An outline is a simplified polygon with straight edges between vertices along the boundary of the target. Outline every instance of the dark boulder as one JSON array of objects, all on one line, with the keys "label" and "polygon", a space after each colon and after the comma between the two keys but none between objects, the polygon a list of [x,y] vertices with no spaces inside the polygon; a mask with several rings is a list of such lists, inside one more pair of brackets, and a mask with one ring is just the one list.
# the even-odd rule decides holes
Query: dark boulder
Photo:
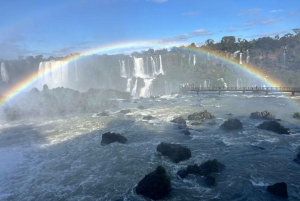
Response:
[{"label": "dark boulder", "polygon": [[202,123],[198,122],[195,122],[191,123],[191,125],[200,125]]},{"label": "dark boulder", "polygon": [[207,176],[205,179],[205,182],[208,187],[216,186],[217,185],[215,177],[211,176]]},{"label": "dark boulder", "polygon": [[153,116],[149,115],[145,116],[141,119],[146,120],[150,120],[155,119]]},{"label": "dark boulder", "polygon": [[119,114],[120,113],[124,114],[131,113],[131,110],[129,109],[123,109],[125,110],[120,110]]},{"label": "dark boulder", "polygon": [[155,171],[148,174],[139,182],[136,188],[136,193],[150,198],[151,199],[156,200],[164,198],[170,194],[171,190],[171,183],[170,179],[166,173],[165,169],[161,166],[158,166]]},{"label": "dark boulder", "polygon": [[300,150],[299,153],[298,153],[296,158],[292,160],[295,162],[300,164]]},{"label": "dark boulder", "polygon": [[170,122],[182,125],[186,126],[186,122],[184,118],[181,116],[179,117],[178,117],[170,121]]},{"label": "dark boulder", "polygon": [[250,118],[257,119],[273,120],[275,119],[275,115],[271,114],[270,112],[265,110],[266,111],[260,112],[257,111],[250,114]]},{"label": "dark boulder", "polygon": [[109,116],[109,112],[105,111],[101,111],[103,112],[97,114],[97,116]]},{"label": "dark boulder", "polygon": [[162,155],[167,156],[174,162],[177,163],[181,161],[183,161],[188,159],[191,157],[191,153],[190,149],[179,144],[174,144],[162,142],[157,146],[157,151],[161,153]]},{"label": "dark boulder", "polygon": [[185,135],[190,135],[191,134],[189,130],[185,129],[180,131],[182,132],[181,133]]},{"label": "dark boulder", "polygon": [[136,108],[141,109],[145,109],[144,106],[140,105]]},{"label": "dark boulder", "polygon": [[114,133],[109,132],[102,134],[101,146],[102,145],[106,145],[111,143],[118,142],[124,144],[127,142],[127,139],[123,136],[117,133]]},{"label": "dark boulder", "polygon": [[179,170],[177,173],[181,178],[185,178],[188,174],[193,174],[203,176],[209,176],[210,174],[219,172],[223,169],[225,165],[221,163],[216,159],[212,160],[209,160],[201,164],[200,166],[197,164],[187,166],[187,168],[183,170]]},{"label": "dark boulder", "polygon": [[215,116],[205,110],[204,112],[194,113],[190,115],[188,115],[188,120],[200,120],[207,119],[211,119],[215,118]]},{"label": "dark boulder", "polygon": [[279,134],[289,134],[290,130],[289,129],[284,127],[279,123],[275,121],[266,121],[256,127],[258,128],[270,131],[275,132]]},{"label": "dark boulder", "polygon": [[221,128],[227,130],[233,130],[242,129],[243,127],[243,126],[240,120],[235,118],[230,118],[221,125]]},{"label": "dark boulder", "polygon": [[293,118],[297,118],[300,119],[300,112],[295,112],[293,116]]},{"label": "dark boulder", "polygon": [[287,186],[285,182],[280,182],[282,183],[277,183],[273,185],[271,185],[267,187],[267,191],[273,194],[274,195],[284,198],[287,198],[288,197]]}]

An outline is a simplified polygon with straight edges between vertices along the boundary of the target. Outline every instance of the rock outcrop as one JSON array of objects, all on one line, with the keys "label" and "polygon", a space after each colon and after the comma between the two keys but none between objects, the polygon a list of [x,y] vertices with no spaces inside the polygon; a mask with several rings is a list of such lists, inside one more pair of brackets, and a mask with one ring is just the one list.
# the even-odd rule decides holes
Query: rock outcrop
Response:
[{"label": "rock outcrop", "polygon": [[178,117],[170,121],[170,122],[178,124],[184,126],[186,126],[186,122],[184,118],[181,116],[179,117]]},{"label": "rock outcrop", "polygon": [[191,157],[191,153],[190,149],[179,144],[174,144],[162,142],[157,146],[157,151],[161,153],[162,155],[167,156],[171,159],[170,160],[176,163],[189,159]]},{"label": "rock outcrop", "polygon": [[97,116],[109,116],[109,112],[105,111],[103,111],[99,113],[98,112]]},{"label": "rock outcrop", "polygon": [[121,110],[118,112],[124,114],[131,113],[131,110],[129,109],[123,109],[125,110]]},{"label": "rock outcrop", "polygon": [[295,162],[299,164],[300,164],[300,149],[299,151],[296,158],[292,160]]},{"label": "rock outcrop", "polygon": [[141,119],[146,120],[150,120],[155,119],[153,116],[149,115],[145,116]]},{"label": "rock outcrop", "polygon": [[256,127],[258,128],[270,131],[275,132],[279,134],[289,134],[290,130],[289,129],[284,127],[279,123],[275,121],[266,121]]},{"label": "rock outcrop", "polygon": [[293,116],[293,118],[295,118],[300,119],[300,112],[295,112]]},{"label": "rock outcrop", "polygon": [[158,166],[155,171],[148,174],[139,182],[136,188],[136,193],[145,196],[151,199],[156,200],[164,198],[170,194],[171,190],[171,183],[170,179],[166,173],[165,169],[162,166]]},{"label": "rock outcrop", "polygon": [[275,119],[275,115],[271,114],[270,112],[265,110],[266,111],[260,112],[256,111],[256,112],[251,113],[250,118],[257,119],[273,120]]},{"label": "rock outcrop", "polygon": [[284,198],[287,198],[288,197],[287,186],[285,182],[280,182],[282,183],[277,183],[273,185],[271,185],[267,187],[267,191],[273,194],[274,195]]},{"label": "rock outcrop", "polygon": [[205,110],[204,112],[192,113],[194,114],[188,115],[188,120],[198,120],[211,119],[215,118],[215,116]]},{"label": "rock outcrop", "polygon": [[114,133],[109,132],[102,134],[101,146],[102,145],[106,145],[111,143],[118,142],[124,144],[127,142],[127,139],[123,136],[117,133]]},{"label": "rock outcrop", "polygon": [[221,125],[221,128],[225,130],[233,130],[242,129],[243,127],[243,126],[240,120],[235,118],[230,118]]}]

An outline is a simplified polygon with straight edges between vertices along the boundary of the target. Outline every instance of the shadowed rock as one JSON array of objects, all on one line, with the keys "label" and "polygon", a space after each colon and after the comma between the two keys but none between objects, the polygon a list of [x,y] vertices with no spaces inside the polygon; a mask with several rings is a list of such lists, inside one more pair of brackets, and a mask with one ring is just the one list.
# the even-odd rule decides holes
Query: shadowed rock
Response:
[{"label": "shadowed rock", "polygon": [[250,118],[257,119],[273,120],[275,119],[275,115],[271,114],[270,112],[265,110],[266,111],[260,112],[257,111],[250,114]]},{"label": "shadowed rock", "polygon": [[123,109],[125,110],[120,110],[119,114],[120,113],[124,114],[131,113],[131,110],[129,109]]},{"label": "shadowed rock", "polygon": [[185,135],[190,135],[191,134],[189,130],[185,129],[180,132]]},{"label": "shadowed rock", "polygon": [[295,112],[293,116],[293,118],[297,118],[300,119],[300,112]]},{"label": "shadowed rock", "polygon": [[179,117],[174,119],[170,121],[170,122],[178,124],[185,126],[186,126],[186,122],[184,118],[181,116]]},{"label": "shadowed rock", "polygon": [[181,161],[189,159],[191,157],[191,153],[190,149],[179,144],[174,144],[162,142],[157,146],[157,151],[161,153],[162,155],[167,156],[174,162],[177,163]]},{"label": "shadowed rock", "polygon": [[102,134],[101,146],[102,145],[106,145],[111,143],[118,142],[124,144],[127,142],[127,139],[123,136],[117,133],[114,133],[109,132]]},{"label": "shadowed rock", "polygon": [[243,126],[240,120],[235,118],[230,118],[221,125],[221,128],[225,130],[233,130],[242,129],[243,127]]},{"label": "shadowed rock", "polygon": [[198,120],[211,119],[215,118],[214,115],[213,115],[205,110],[204,112],[194,113],[190,115],[188,115],[188,120]]},{"label": "shadowed rock", "polygon": [[275,132],[279,134],[289,134],[290,130],[289,129],[284,127],[279,123],[275,121],[266,121],[256,127],[258,128],[270,131]]},{"label": "shadowed rock", "polygon": [[273,194],[274,195],[284,198],[287,198],[288,197],[287,186],[285,182],[280,182],[282,183],[277,183],[273,185],[271,185],[267,187],[267,191]]},{"label": "shadowed rock", "polygon": [[141,109],[145,109],[144,106],[140,105],[136,108]]},{"label": "shadowed rock", "polygon": [[141,119],[146,120],[150,120],[155,119],[153,116],[149,115],[145,116]]},{"label": "shadowed rock", "polygon": [[296,158],[292,160],[295,162],[300,164],[300,150],[299,153],[298,153]]},{"label": "shadowed rock", "polygon": [[198,122],[195,122],[191,123],[191,125],[200,125],[202,123]]},{"label": "shadowed rock", "polygon": [[109,112],[105,111],[101,111],[103,112],[97,114],[97,116],[109,116]]},{"label": "shadowed rock", "polygon": [[180,170],[176,173],[182,178],[184,178],[189,174],[193,174],[203,176],[209,176],[210,174],[219,172],[226,166],[218,161],[219,160],[213,159],[215,160],[209,160],[201,164],[200,166],[197,164],[187,166],[187,168],[182,170]]},{"label": "shadowed rock", "polygon": [[207,176],[205,179],[205,182],[208,187],[216,186],[217,185],[215,177],[211,176]]},{"label": "shadowed rock", "polygon": [[156,200],[164,198],[168,196],[171,191],[171,183],[170,179],[167,175],[165,170],[162,166],[158,166],[155,171],[148,174],[139,182],[136,188],[136,193],[150,198],[154,200]]}]

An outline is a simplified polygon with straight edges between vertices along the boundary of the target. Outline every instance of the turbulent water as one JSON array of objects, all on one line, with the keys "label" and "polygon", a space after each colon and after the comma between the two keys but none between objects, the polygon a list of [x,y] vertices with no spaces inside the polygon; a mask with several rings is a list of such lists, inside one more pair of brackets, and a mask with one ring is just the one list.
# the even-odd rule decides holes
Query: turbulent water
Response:
[{"label": "turbulent water", "polygon": [[[300,142],[300,135],[299,120],[293,119],[292,115],[296,108],[300,106],[299,99],[291,100],[291,96],[273,95],[265,96],[261,94],[219,94],[190,94],[179,96],[166,96],[155,99],[140,99],[129,102],[120,100],[120,108],[110,111],[110,117],[99,117],[94,114],[86,114],[45,119],[30,119],[12,122],[1,122],[0,133],[0,200],[95,200],[149,200],[135,193],[135,187],[145,174],[154,171],[158,165],[164,166],[171,179],[172,190],[170,196],[162,200],[282,200],[270,194],[266,190],[267,185],[279,182],[286,182],[288,187],[289,200],[299,200],[300,190],[300,181],[299,177],[300,165],[292,161],[297,155]],[[226,168],[220,173],[215,175],[218,185],[212,188],[205,187],[203,183],[204,177],[190,175],[183,180],[176,176],[176,172],[190,164],[201,163],[214,158],[225,164]],[[292,130],[292,135],[281,135],[255,128],[263,120],[254,120],[249,118],[250,112],[268,110],[281,120],[280,123]],[[191,149],[192,156],[189,160],[175,164],[157,152],[156,147],[161,141],[181,144]],[[210,111],[217,119],[204,121],[200,126],[191,126],[192,121],[187,122],[191,132],[190,136],[183,135],[177,127],[168,121],[180,115],[187,119],[187,115],[205,110]],[[126,145],[115,143],[105,146],[100,146],[101,134],[109,131],[121,133],[129,140]],[[243,123],[243,130],[230,132],[222,131],[219,127],[228,117],[234,117],[240,119]],[[133,112],[126,115],[118,113],[119,109],[130,108]],[[152,115],[156,119],[148,121],[141,120],[144,115]],[[145,106],[144,110],[136,109],[139,105]]]}]

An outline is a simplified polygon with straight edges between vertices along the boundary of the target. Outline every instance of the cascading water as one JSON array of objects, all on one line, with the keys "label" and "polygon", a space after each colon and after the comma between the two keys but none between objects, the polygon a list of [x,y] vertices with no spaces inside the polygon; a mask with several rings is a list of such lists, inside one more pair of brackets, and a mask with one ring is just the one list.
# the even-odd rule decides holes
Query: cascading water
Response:
[{"label": "cascading water", "polygon": [[250,57],[249,52],[249,50],[247,50],[246,62],[248,65]]},{"label": "cascading water", "polygon": [[152,56],[150,58],[151,62],[152,74],[152,76],[154,76],[158,74],[156,70],[156,63]]},{"label": "cascading water", "polygon": [[120,67],[120,76],[124,78],[127,78],[126,70],[125,61],[123,60],[120,61],[119,59]]},{"label": "cascading water", "polygon": [[191,62],[191,55],[189,55],[188,63],[190,66]]},{"label": "cascading water", "polygon": [[242,53],[240,53],[239,56],[240,57],[239,60],[240,58],[239,64],[242,64]]},{"label": "cascading water", "polygon": [[144,97],[150,97],[151,95],[151,91],[152,83],[153,79],[144,79],[145,86],[142,88],[139,96]]},{"label": "cascading water", "polygon": [[148,77],[145,73],[144,67],[144,63],[143,58],[138,58],[134,57],[134,77],[137,77],[144,78]]},{"label": "cascading water", "polygon": [[204,79],[203,87],[205,88],[210,87],[210,80],[206,79],[205,81]]},{"label": "cascading water", "polygon": [[193,64],[195,67],[196,63],[196,55],[193,55]]},{"label": "cascading water", "polygon": [[9,81],[9,77],[6,69],[5,64],[3,61],[1,64],[1,75],[2,81],[7,83]]},{"label": "cascading water", "polygon": [[159,59],[160,63],[159,61],[160,65],[159,74],[163,74],[162,75],[164,74],[162,63],[162,60],[161,55],[159,55]]},{"label": "cascading water", "polygon": [[131,92],[131,95],[134,97],[138,97],[137,90],[138,78],[137,80],[136,78],[135,83]]},{"label": "cascading water", "polygon": [[127,81],[127,86],[126,91],[129,92],[131,91],[132,83],[132,78],[129,78]]},{"label": "cascading water", "polygon": [[210,60],[210,56],[209,52],[208,52],[206,57],[208,61]]},{"label": "cascading water", "polygon": [[237,80],[237,88],[242,88],[242,80],[243,79],[239,78]]}]

